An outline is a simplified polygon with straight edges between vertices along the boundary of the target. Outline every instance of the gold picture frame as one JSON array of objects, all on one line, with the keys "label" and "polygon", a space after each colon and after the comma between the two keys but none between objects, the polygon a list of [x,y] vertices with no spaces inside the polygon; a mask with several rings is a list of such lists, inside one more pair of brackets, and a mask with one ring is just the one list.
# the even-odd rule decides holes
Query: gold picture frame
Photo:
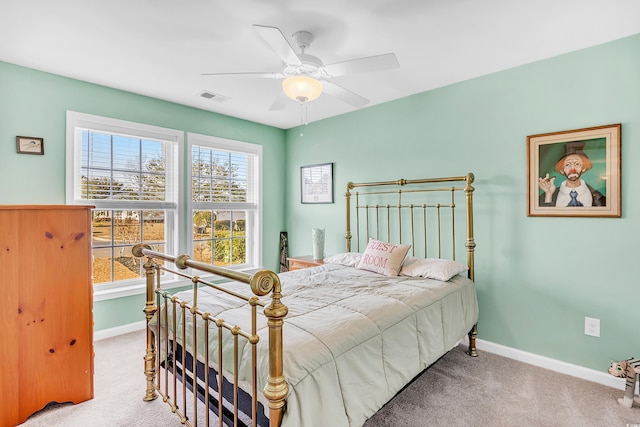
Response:
[{"label": "gold picture frame", "polygon": [[621,217],[621,123],[602,126],[533,135],[527,137],[528,216],[569,217]]},{"label": "gold picture frame", "polygon": [[44,155],[44,139],[42,138],[23,136],[16,136],[16,145],[17,153],[22,154],[27,154]]}]

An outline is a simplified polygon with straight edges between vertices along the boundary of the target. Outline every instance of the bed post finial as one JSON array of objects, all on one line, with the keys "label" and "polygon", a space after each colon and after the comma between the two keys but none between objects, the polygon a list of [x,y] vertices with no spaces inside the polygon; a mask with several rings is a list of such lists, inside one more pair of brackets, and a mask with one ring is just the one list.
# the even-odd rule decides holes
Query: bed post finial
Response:
[{"label": "bed post finial", "polygon": [[468,173],[466,177],[467,184],[472,184],[474,182],[475,178],[474,174],[472,173]]}]

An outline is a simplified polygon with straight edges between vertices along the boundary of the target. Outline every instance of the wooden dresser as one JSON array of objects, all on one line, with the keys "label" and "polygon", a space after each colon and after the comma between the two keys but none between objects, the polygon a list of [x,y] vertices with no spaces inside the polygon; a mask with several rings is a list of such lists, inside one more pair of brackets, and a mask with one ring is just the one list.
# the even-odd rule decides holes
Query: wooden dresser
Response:
[{"label": "wooden dresser", "polygon": [[37,205],[21,206],[0,205],[0,391],[0,427],[13,426],[23,423],[28,417],[53,401],[78,403],[93,398],[93,342],[91,236],[90,207]]},{"label": "wooden dresser", "polygon": [[287,258],[289,265],[289,271],[292,271],[311,267],[318,266],[323,264],[323,260],[315,260],[310,256],[302,256],[298,257],[291,257]]}]

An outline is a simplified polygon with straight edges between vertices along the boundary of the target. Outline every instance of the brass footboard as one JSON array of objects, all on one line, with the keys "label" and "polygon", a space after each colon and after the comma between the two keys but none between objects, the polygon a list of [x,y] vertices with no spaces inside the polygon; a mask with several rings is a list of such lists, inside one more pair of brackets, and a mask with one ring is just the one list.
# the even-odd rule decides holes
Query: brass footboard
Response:
[{"label": "brass footboard", "polygon": [[[161,395],[163,399],[180,418],[182,423],[189,426],[198,425],[198,389],[203,388],[206,422],[209,426],[209,355],[208,351],[209,327],[215,326],[218,332],[217,389],[217,394],[219,426],[223,426],[223,374],[222,343],[222,332],[230,334],[234,343],[233,366],[233,423],[238,426],[238,339],[246,339],[251,347],[252,390],[250,390],[251,400],[251,424],[257,426],[258,393],[257,388],[257,346],[259,339],[256,326],[257,307],[261,306],[267,319],[269,343],[269,371],[263,393],[269,404],[269,427],[279,427],[282,420],[288,388],[283,371],[282,325],[288,309],[281,301],[281,285],[277,274],[268,270],[261,270],[252,275],[222,268],[189,259],[189,255],[172,256],[153,251],[147,244],[138,244],[133,249],[133,254],[137,257],[147,256],[143,266],[146,273],[146,302],[144,310],[147,326],[145,361],[146,391],[143,400],[150,401]],[[197,303],[197,290],[200,285],[209,286],[245,302],[251,309],[251,331],[243,331],[240,327],[228,324],[222,319],[216,319],[210,313],[199,311]],[[187,274],[165,268],[164,261],[172,262],[180,269],[190,268],[248,284],[254,295],[249,298]],[[166,272],[190,279],[193,287],[193,299],[191,303],[179,300],[162,289],[160,282],[160,271]],[[198,334],[195,321],[204,321],[204,361],[198,361]],[[193,392],[193,407],[188,411],[186,397],[189,383]],[[182,377],[182,402],[178,402],[177,377]],[[187,343],[187,317],[192,323],[192,341]],[[196,373],[199,369],[204,369],[204,388],[199,383]],[[165,338],[161,341],[162,322],[171,322],[173,327],[164,329]],[[271,298],[268,305],[260,302],[258,298],[270,294]],[[160,356],[177,353],[179,357],[169,360]],[[161,363],[165,365],[163,383],[159,375]],[[190,383],[185,380],[189,369],[194,376]],[[177,336],[184,338],[180,349],[177,343]],[[173,376],[173,391],[169,386],[169,375]],[[193,355],[187,356],[187,346],[193,350]],[[159,311],[159,307],[163,307],[164,317]],[[187,362],[191,356],[191,367]],[[176,325],[179,318],[181,325]],[[197,363],[204,363],[203,368]]]}]

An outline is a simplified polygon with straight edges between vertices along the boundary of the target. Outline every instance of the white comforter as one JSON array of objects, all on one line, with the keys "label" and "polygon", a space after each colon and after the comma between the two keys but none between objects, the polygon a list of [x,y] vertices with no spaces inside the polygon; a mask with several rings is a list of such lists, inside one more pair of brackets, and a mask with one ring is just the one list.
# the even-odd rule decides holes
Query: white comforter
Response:
[{"label": "white comforter", "polygon": [[[333,426],[360,426],[415,376],[453,347],[466,335],[478,319],[478,309],[474,284],[467,277],[457,276],[446,282],[420,278],[390,277],[335,264],[326,264],[322,266],[281,274],[283,302],[289,309],[284,328],[284,370],[289,389],[282,427]],[[205,289],[198,298],[198,307],[231,324],[237,324],[250,332],[245,310],[228,297],[212,296],[213,291]],[[260,332],[258,390],[263,389],[268,371],[266,318],[258,321]],[[247,362],[240,365],[239,379],[244,382],[250,381],[249,345],[243,348]],[[230,372],[233,350],[230,344],[224,346],[225,359],[224,370]],[[234,289],[249,295],[247,284],[231,284]],[[209,349],[210,360],[218,360],[215,345]],[[191,300],[189,291],[177,295],[187,300]],[[187,336],[192,329],[187,326]],[[198,350],[200,360],[203,352]],[[198,333],[200,342],[203,334]]]}]

